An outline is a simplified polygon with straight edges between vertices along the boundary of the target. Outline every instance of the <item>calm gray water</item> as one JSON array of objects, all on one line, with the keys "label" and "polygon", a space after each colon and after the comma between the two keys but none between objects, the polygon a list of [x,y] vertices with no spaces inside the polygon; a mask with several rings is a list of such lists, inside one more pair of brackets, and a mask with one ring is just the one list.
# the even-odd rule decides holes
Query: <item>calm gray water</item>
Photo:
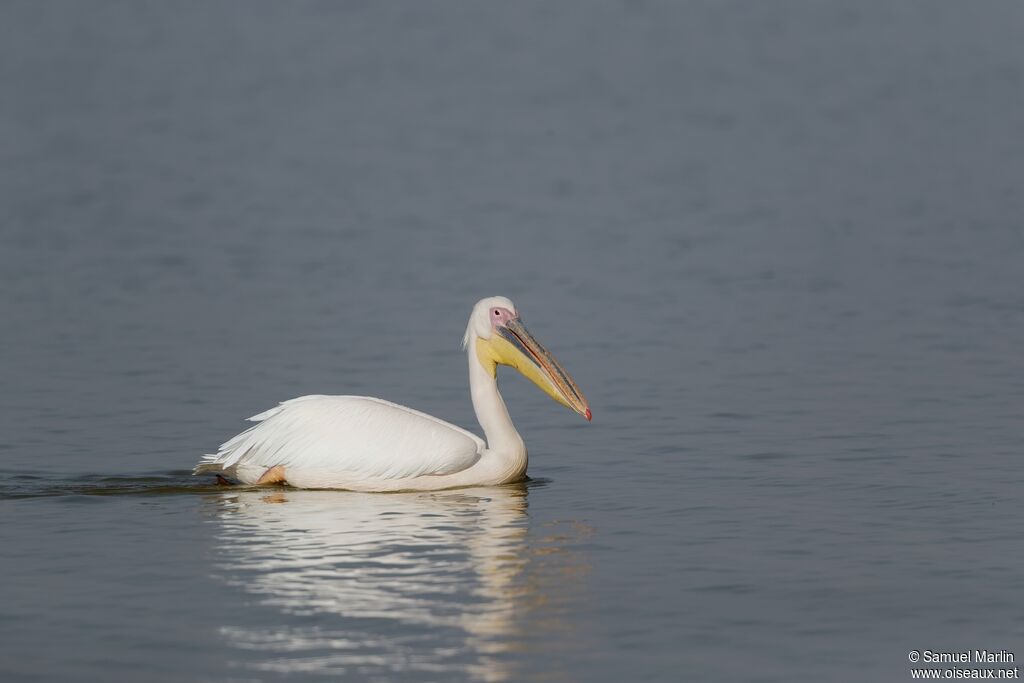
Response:
[{"label": "calm gray water", "polygon": [[[0,677],[5,681],[909,681],[908,650],[1008,649],[1024,657],[1024,555],[1021,451],[1024,390],[1024,4],[1005,2],[625,2],[621,3],[23,2],[0,4],[0,475]],[[302,393],[370,393],[476,429],[459,342],[472,303],[490,294],[508,295],[585,390],[596,416],[590,425],[512,373],[501,375],[504,395],[530,449],[532,482],[524,486],[396,495],[218,489],[187,475],[196,458],[245,426],[241,419]]]}]

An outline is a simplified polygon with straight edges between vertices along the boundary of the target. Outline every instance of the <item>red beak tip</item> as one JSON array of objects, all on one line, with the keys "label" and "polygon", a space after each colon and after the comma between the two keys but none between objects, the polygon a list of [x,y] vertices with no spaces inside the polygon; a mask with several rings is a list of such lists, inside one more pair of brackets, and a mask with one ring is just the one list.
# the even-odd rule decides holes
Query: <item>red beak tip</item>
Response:
[{"label": "red beak tip", "polygon": [[592,415],[591,411],[589,408],[587,408],[585,414],[586,419],[589,421],[593,420],[592,419]]}]

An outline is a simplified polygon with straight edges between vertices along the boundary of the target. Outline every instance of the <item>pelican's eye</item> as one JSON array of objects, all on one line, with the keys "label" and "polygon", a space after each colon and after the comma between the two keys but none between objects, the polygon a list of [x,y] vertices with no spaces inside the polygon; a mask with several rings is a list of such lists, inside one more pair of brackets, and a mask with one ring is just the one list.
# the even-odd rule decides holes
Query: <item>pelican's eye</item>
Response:
[{"label": "pelican's eye", "polygon": [[490,318],[492,327],[506,325],[507,323],[516,319],[516,314],[504,307],[494,307],[490,309],[489,318]]}]

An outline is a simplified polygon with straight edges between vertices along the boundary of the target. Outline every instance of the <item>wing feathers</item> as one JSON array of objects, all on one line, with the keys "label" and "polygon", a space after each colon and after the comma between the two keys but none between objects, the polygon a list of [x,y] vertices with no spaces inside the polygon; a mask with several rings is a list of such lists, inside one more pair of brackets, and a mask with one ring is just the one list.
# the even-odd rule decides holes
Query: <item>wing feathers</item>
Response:
[{"label": "wing feathers", "polygon": [[241,465],[269,467],[282,464],[286,470],[301,469],[320,472],[343,473],[371,478],[394,479],[458,472],[474,464],[485,448],[484,442],[473,434],[426,414],[382,400],[368,397],[311,395],[290,400],[250,418],[256,424],[222,444],[217,454],[205,455],[195,469],[195,473],[224,470]]}]

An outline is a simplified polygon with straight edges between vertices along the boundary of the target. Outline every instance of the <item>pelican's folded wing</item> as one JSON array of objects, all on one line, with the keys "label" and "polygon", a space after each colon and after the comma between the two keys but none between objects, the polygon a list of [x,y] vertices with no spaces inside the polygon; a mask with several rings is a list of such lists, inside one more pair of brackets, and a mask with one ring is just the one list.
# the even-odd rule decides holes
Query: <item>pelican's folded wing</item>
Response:
[{"label": "pelican's folded wing", "polygon": [[420,412],[376,398],[353,396],[329,396],[311,395],[290,400],[249,419],[259,423],[224,443],[216,454],[205,455],[193,473],[230,471],[238,466],[283,467],[287,470],[304,470],[341,473],[376,479],[399,479],[427,475],[449,474],[461,471],[476,463],[486,446],[482,439],[456,426]]}]

